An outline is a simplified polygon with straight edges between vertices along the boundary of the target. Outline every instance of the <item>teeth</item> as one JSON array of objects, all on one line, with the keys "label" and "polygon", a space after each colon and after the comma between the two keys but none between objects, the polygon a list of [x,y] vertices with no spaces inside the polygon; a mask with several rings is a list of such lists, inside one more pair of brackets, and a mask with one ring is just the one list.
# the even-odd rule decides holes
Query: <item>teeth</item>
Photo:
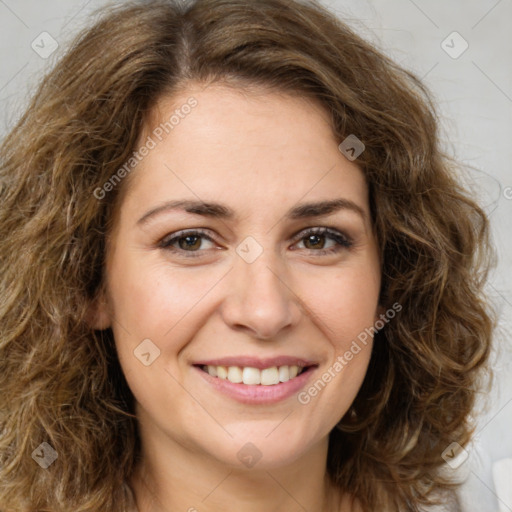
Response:
[{"label": "teeth", "polygon": [[287,382],[290,378],[289,371],[289,367],[287,366],[281,366],[279,369],[279,378],[280,382]]},{"label": "teeth", "polygon": [[261,384],[264,385],[274,385],[279,383],[279,375],[278,368],[276,367],[270,367],[272,368],[263,369],[261,372]]},{"label": "teeth", "polygon": [[244,367],[242,374],[243,379],[243,383],[249,385],[257,385],[261,383],[261,373],[258,369],[250,367]]},{"label": "teeth", "polygon": [[302,372],[303,368],[296,365],[286,366],[272,367],[261,370],[251,367],[242,367],[232,366],[228,367],[222,366],[204,366],[203,368],[209,375],[235,383],[242,383],[248,385],[263,385],[268,386],[286,382],[294,378]]},{"label": "teeth", "polygon": [[243,381],[242,372],[241,368],[235,366],[232,366],[228,367],[227,379],[231,382],[236,383],[240,383]]}]

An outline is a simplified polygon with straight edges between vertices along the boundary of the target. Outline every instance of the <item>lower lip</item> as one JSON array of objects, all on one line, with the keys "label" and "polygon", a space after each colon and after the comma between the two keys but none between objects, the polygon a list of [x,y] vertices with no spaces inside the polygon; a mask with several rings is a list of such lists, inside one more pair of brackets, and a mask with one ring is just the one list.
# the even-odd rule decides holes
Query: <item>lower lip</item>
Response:
[{"label": "lower lip", "polygon": [[286,382],[268,386],[262,385],[248,385],[241,383],[233,383],[226,379],[221,379],[210,375],[197,366],[192,367],[210,384],[218,391],[227,396],[242,403],[249,404],[270,404],[279,402],[286,399],[299,392],[305,385],[314,371],[316,367],[311,367],[296,377]]}]

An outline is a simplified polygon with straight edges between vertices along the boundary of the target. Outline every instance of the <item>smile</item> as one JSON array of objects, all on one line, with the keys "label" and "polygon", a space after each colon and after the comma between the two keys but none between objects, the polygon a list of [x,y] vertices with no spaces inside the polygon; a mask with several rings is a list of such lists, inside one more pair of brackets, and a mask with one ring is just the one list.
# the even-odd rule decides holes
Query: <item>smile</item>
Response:
[{"label": "smile", "polygon": [[316,362],[303,360],[291,357],[283,357],[264,360],[247,357],[238,357],[199,362],[192,366],[201,379],[211,390],[239,403],[255,405],[274,404],[290,398],[298,393],[305,387],[319,367]]},{"label": "smile", "polygon": [[292,365],[274,366],[262,369],[251,367],[202,365],[201,369],[212,377],[229,381],[236,384],[242,383],[246,385],[257,386],[255,385],[268,386],[272,386],[292,380],[302,373],[307,368],[296,365]]}]

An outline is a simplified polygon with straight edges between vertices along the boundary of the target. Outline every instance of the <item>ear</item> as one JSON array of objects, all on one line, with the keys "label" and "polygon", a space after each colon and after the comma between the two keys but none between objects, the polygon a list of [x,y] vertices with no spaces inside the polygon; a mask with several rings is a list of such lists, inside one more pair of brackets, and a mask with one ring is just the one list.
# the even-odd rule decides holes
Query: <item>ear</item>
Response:
[{"label": "ear", "polygon": [[86,321],[90,327],[96,330],[104,330],[111,326],[111,316],[106,296],[103,290],[89,304],[86,316]]}]

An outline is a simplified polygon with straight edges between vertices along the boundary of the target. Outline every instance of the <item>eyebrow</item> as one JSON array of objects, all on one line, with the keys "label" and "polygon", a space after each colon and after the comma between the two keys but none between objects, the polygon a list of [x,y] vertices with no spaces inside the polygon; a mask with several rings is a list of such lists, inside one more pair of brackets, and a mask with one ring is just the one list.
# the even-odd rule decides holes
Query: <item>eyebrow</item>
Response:
[{"label": "eyebrow", "polygon": [[[164,213],[176,210],[182,210],[189,213],[210,218],[233,220],[237,218],[235,212],[230,208],[222,204],[197,200],[172,200],[164,203],[148,211],[137,221],[137,225],[142,225],[147,223],[152,219]],[[323,216],[331,214],[341,210],[348,210],[357,213],[365,222],[367,217],[364,209],[352,201],[344,198],[338,198],[336,199],[305,203],[293,207],[285,213],[285,217],[292,220],[311,218]]]}]

